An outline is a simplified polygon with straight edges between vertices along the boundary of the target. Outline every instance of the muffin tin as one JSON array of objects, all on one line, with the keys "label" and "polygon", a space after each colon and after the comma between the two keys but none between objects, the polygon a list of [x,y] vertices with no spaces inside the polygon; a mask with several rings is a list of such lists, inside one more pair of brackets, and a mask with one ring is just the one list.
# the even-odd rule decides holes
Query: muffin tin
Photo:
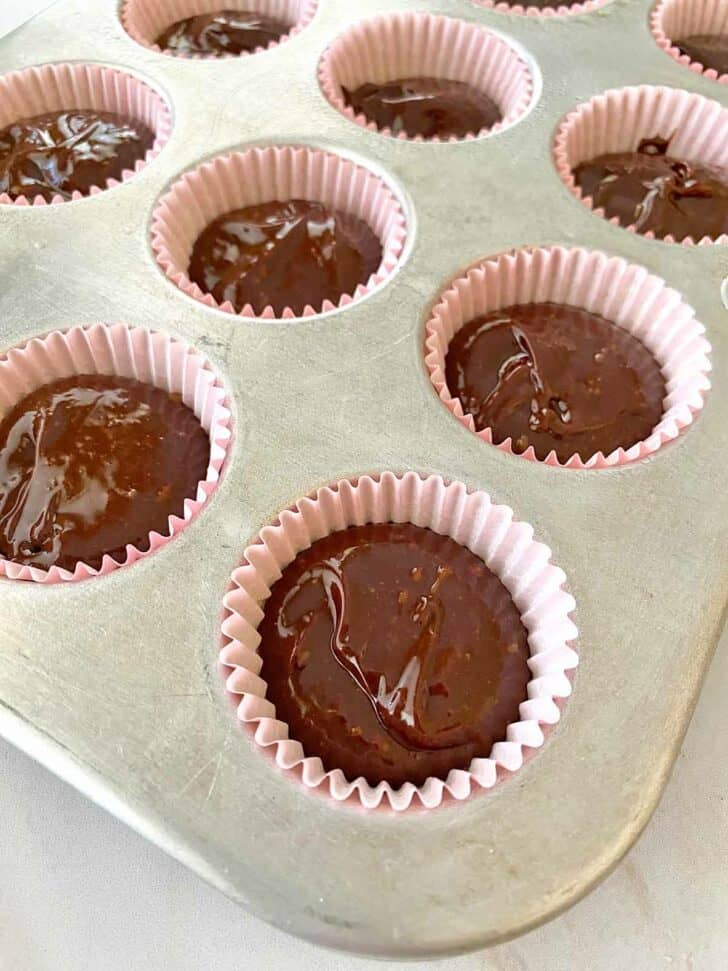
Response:
[{"label": "muffin tin", "polygon": [[[601,219],[568,193],[552,161],[553,133],[569,110],[608,89],[648,83],[686,89],[728,105],[727,88],[673,61],[649,33],[650,2],[617,0],[571,16],[522,16],[463,0],[362,0],[353,19],[348,0],[320,0],[313,21],[283,45],[249,57],[216,61],[174,58],[145,48],[125,34],[114,1],[63,0],[0,42],[2,72],[54,61],[91,61],[129,71],[159,90],[172,107],[173,129],[161,154],[126,183],[77,202],[37,207],[0,206],[0,250],[3,351],[49,331],[106,321],[145,326],[182,339],[206,355],[230,397],[233,437],[219,486],[195,520],[166,546],[108,576],[52,585],[4,579],[0,583],[0,732],[261,917],[295,934],[352,951],[396,955],[437,955],[485,946],[523,932],[571,905],[613,867],[646,824],[669,774],[724,619],[728,573],[728,495],[723,483],[728,415],[723,383],[728,354],[724,302],[728,252],[722,245],[683,246],[642,238]],[[236,725],[217,670],[223,598],[246,545],[280,511],[323,485],[367,473],[410,470],[457,480],[506,504],[548,544],[576,602],[580,666],[560,723],[519,772],[486,791],[430,811],[369,812],[310,793],[274,766]],[[614,469],[563,469],[521,460],[479,440],[438,401],[425,366],[425,324],[444,289],[472,263],[513,248],[544,245],[594,248],[648,269],[693,306],[712,346],[712,388],[695,423],[648,458]],[[349,306],[299,320],[262,320],[233,316],[195,300],[165,279],[150,247],[150,222],[159,197],[182,173],[225,151],[275,144],[306,145],[335,152],[383,176],[402,204],[408,227],[401,261],[387,279]],[[456,144],[421,144],[367,131],[339,113],[322,94],[316,74],[323,51],[354,19],[412,9],[460,18],[504,35],[530,65],[534,81],[533,105],[515,124],[495,133]]]}]

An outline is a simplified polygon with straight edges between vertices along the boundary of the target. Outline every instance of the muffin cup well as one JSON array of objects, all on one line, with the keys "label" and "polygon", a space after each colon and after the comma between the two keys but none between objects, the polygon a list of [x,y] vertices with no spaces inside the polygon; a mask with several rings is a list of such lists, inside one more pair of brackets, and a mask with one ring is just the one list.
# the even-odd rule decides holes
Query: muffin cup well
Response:
[{"label": "muffin cup well", "polygon": [[294,36],[310,23],[316,12],[318,0],[124,0],[121,8],[120,17],[123,26],[132,39],[151,50],[171,56],[194,59],[206,59],[212,55],[193,53],[180,53],[167,49],[161,50],[155,39],[172,24],[192,16],[218,12],[222,10],[250,11],[267,16],[290,25],[290,30],[279,39],[264,47],[258,47],[255,51],[221,55],[226,59],[239,57],[273,48]]},{"label": "muffin cup well", "polygon": [[[702,96],[678,89],[642,85],[608,91],[579,106],[565,117],[558,127],[554,143],[554,161],[560,177],[572,194],[598,215],[606,218],[603,208],[595,208],[591,197],[583,195],[574,178],[573,171],[578,165],[604,154],[635,151],[642,140],[660,137],[669,141],[669,153],[679,158],[728,170],[728,110],[718,103]],[[679,241],[684,245],[708,245],[728,243],[728,233],[713,239],[707,236],[697,240],[687,236]],[[668,243],[678,242],[670,234],[662,239]],[[650,231],[640,234],[654,240],[654,233]],[[634,224],[624,228],[631,232],[638,232]],[[614,216],[608,221],[619,226],[619,220]]]},{"label": "muffin cup well", "polygon": [[[28,68],[0,76],[0,130],[19,120],[51,112],[75,109],[87,109],[112,112],[144,124],[154,132],[155,140],[145,156],[137,161],[133,169],[124,170],[120,181],[126,181],[142,170],[157,155],[168,140],[172,126],[171,113],[163,98],[145,82],[120,70],[93,64],[58,63]],[[20,205],[47,205],[46,201],[40,194],[31,200],[24,196],[12,198],[6,193],[1,193],[0,203]],[[87,195],[94,195],[120,183],[115,179],[107,179],[105,184],[92,187]],[[71,200],[65,200],[60,194],[52,197],[51,204],[82,199],[86,194],[74,190]]]},{"label": "muffin cup well", "polygon": [[75,327],[65,332],[55,331],[42,338],[34,338],[22,346],[10,349],[0,360],[0,419],[25,396],[48,383],[75,375],[112,375],[139,380],[180,396],[183,402],[193,411],[210,438],[210,458],[205,479],[198,483],[196,494],[185,499],[182,516],[169,516],[167,533],[150,532],[148,549],[143,551],[129,543],[123,563],[106,554],[98,570],[80,561],[72,571],[53,566],[47,569],[15,563],[0,556],[0,574],[9,578],[41,582],[76,581],[112,572],[156,551],[187,525],[207,501],[218,483],[230,438],[230,414],[224,390],[204,357],[185,343],[167,335],[121,324],[110,325],[98,323],[89,327]]},{"label": "muffin cup well", "polygon": [[[324,487],[283,512],[274,523],[265,527],[245,551],[242,565],[233,572],[230,589],[224,599],[225,615],[222,625],[224,643],[220,655],[228,692],[237,697],[237,718],[253,728],[256,744],[273,750],[277,767],[290,771],[307,788],[320,790],[338,801],[351,800],[370,810],[385,802],[394,810],[405,810],[414,802],[431,809],[439,805],[447,795],[462,801],[475,789],[493,787],[502,769],[515,771],[523,764],[524,748],[538,748],[544,741],[543,725],[554,725],[560,718],[559,701],[568,697],[572,686],[566,672],[576,666],[579,658],[570,644],[578,634],[570,615],[576,604],[563,587],[566,576],[550,562],[550,548],[534,540],[531,526],[514,520],[511,508],[494,504],[485,492],[470,492],[459,482],[446,483],[439,475],[423,478],[411,471],[401,476],[386,472]],[[262,665],[258,627],[264,615],[264,604],[284,568],[317,540],[349,526],[378,522],[409,522],[453,538],[481,558],[507,587],[528,631],[532,677],[527,686],[528,698],[519,705],[520,721],[508,725],[506,740],[494,744],[489,757],[474,759],[467,770],[452,769],[445,780],[431,777],[420,787],[407,783],[396,790],[385,781],[373,787],[362,777],[350,780],[336,767],[326,770],[318,757],[306,756],[300,743],[288,737],[288,726],[277,719],[274,705],[266,697],[267,685],[260,676]]]},{"label": "muffin cup well", "polygon": [[[379,269],[352,294],[345,294],[337,301],[340,308],[378,287],[394,269],[402,253],[405,239],[405,219],[400,204],[384,180],[364,167],[333,153],[307,147],[273,146],[233,153],[215,158],[188,172],[176,181],[155,207],[151,226],[152,248],[163,271],[182,291],[200,302],[228,313],[249,317],[276,318],[275,310],[269,305],[258,315],[249,304],[237,311],[229,301],[220,304],[190,279],[187,271],[194,243],[203,230],[218,217],[235,209],[273,201],[296,199],[316,202],[358,217],[366,222],[382,243],[383,256]],[[336,309],[334,302],[327,300],[319,307],[306,306],[301,317]],[[291,308],[285,308],[279,319],[289,319],[297,316]]]},{"label": "muffin cup well", "polygon": [[568,5],[562,4],[556,7],[540,8],[529,4],[527,0],[524,4],[506,2],[506,0],[473,0],[477,5],[500,12],[519,15],[552,17],[584,14],[600,8],[611,2],[611,0],[585,0],[581,2]]},{"label": "muffin cup well", "polygon": [[[501,110],[502,121],[467,138],[495,132],[511,124],[525,113],[533,97],[533,82],[529,68],[521,56],[500,37],[478,25],[446,17],[420,13],[405,13],[378,17],[357,23],[336,38],[325,52],[319,64],[319,80],[324,93],[333,106],[349,119],[369,130],[392,136],[390,128],[380,128],[361,113],[357,113],[345,103],[342,87],[353,89],[365,83],[380,83],[408,77],[430,77],[466,83],[488,95]],[[395,137],[408,140],[406,132],[400,132]],[[422,136],[416,136],[412,141],[425,141]],[[452,136],[445,140],[452,142],[460,140]],[[427,141],[441,141],[436,137]]]},{"label": "muffin cup well", "polygon": [[[636,461],[658,450],[665,443],[676,438],[702,408],[705,394],[710,387],[710,346],[692,308],[683,302],[679,294],[645,269],[599,252],[553,247],[520,250],[489,258],[455,279],[440,297],[425,327],[425,364],[436,392],[451,413],[482,440],[493,444],[492,429],[476,430],[472,416],[464,413],[460,400],[451,395],[445,380],[445,361],[450,340],[466,323],[481,315],[515,304],[550,302],[574,306],[602,316],[633,334],[650,350],[661,367],[667,388],[662,418],[649,437],[625,449],[620,448],[605,456],[602,452],[583,458],[575,454],[564,467],[581,469],[606,468]],[[499,449],[514,454],[510,438],[497,445]],[[533,447],[529,447],[519,456],[537,462]],[[562,465],[552,451],[544,461],[549,465]]]},{"label": "muffin cup well", "polygon": [[719,74],[715,69],[706,67],[698,61],[694,61],[686,54],[681,53],[675,41],[684,39],[692,35],[728,35],[728,5],[722,0],[660,0],[652,11],[650,22],[652,32],[659,46],[675,60],[692,71],[723,84],[728,84],[728,74]]}]

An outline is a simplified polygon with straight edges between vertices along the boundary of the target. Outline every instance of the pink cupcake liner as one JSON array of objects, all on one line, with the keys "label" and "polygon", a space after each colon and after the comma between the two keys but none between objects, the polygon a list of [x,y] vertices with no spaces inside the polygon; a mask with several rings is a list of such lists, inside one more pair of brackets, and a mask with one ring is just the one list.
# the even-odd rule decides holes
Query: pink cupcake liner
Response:
[{"label": "pink cupcake liner", "polygon": [[[325,96],[339,112],[362,127],[385,135],[394,136],[390,128],[380,129],[362,113],[357,113],[345,103],[342,87],[354,89],[365,83],[382,83],[400,78],[423,76],[467,83],[490,96],[500,109],[504,119],[491,127],[467,136],[465,140],[495,132],[511,124],[525,113],[533,97],[533,82],[529,68],[520,55],[500,37],[477,25],[441,16],[419,13],[406,13],[379,17],[357,23],[337,38],[324,53],[319,66],[319,81]],[[410,140],[404,131],[393,137],[421,142],[426,140],[420,135]],[[454,142],[460,140],[452,135],[447,141]],[[426,141],[436,142],[442,139],[435,137]]]},{"label": "pink cupcake liner", "polygon": [[[710,99],[678,89],[642,85],[610,90],[579,106],[564,118],[557,130],[554,145],[554,161],[561,179],[574,196],[599,216],[606,218],[603,208],[594,206],[591,197],[585,197],[575,182],[573,168],[602,154],[636,150],[642,139],[660,137],[669,140],[669,153],[686,160],[728,169],[728,109]],[[707,236],[697,241],[690,237],[679,240],[684,245],[711,245],[728,243],[728,234],[724,234],[714,240]],[[668,243],[679,242],[669,235],[661,240]],[[650,239],[656,238],[652,231],[639,234]],[[631,232],[638,232],[634,224],[624,228]],[[608,220],[614,225],[620,225],[617,217]]]},{"label": "pink cupcake liner", "polygon": [[[92,109],[117,113],[129,119],[143,123],[155,133],[155,140],[143,159],[137,161],[133,170],[123,170],[121,182],[129,180],[155,158],[169,138],[172,126],[171,113],[163,98],[147,84],[135,77],[117,69],[91,64],[58,63],[29,68],[0,76],[0,130],[16,121],[55,111],[75,109]],[[1,204],[30,205],[31,201],[23,195],[15,199],[2,192],[0,199]],[[107,179],[104,185],[92,187],[87,195],[95,195],[120,183],[115,179]],[[69,201],[58,194],[52,198],[51,205],[84,198],[85,194],[75,191]],[[45,199],[37,195],[32,201],[33,205],[47,205]]]},{"label": "pink cupcake liner", "polygon": [[120,16],[123,27],[136,42],[152,50],[171,56],[193,59],[206,59],[210,55],[200,54],[178,53],[167,49],[163,50],[156,44],[156,38],[172,24],[192,16],[228,10],[256,12],[291,25],[291,30],[279,39],[264,47],[259,47],[253,52],[244,52],[240,55],[224,54],[223,58],[233,58],[273,48],[297,34],[310,23],[316,12],[318,0],[125,0],[121,9]]},{"label": "pink cupcake liner", "polygon": [[[651,351],[660,366],[667,386],[662,418],[649,437],[626,449],[620,448],[605,456],[601,451],[583,461],[579,454],[571,457],[562,467],[581,469],[600,469],[622,465],[644,458],[678,436],[702,409],[705,395],[710,387],[710,346],[692,308],[686,304],[678,293],[645,269],[601,252],[553,247],[520,250],[489,258],[459,277],[443,292],[425,327],[425,364],[436,392],[451,413],[482,440],[493,445],[492,429],[476,431],[473,416],[464,413],[460,400],[451,395],[445,379],[445,363],[448,346],[455,334],[470,320],[506,306],[543,302],[566,304],[598,314],[629,331]],[[554,451],[543,461],[550,466],[562,466]],[[510,438],[495,447],[515,455]],[[536,462],[533,446],[518,456]]]},{"label": "pink cupcake liner", "polygon": [[652,11],[650,22],[652,32],[659,46],[679,63],[685,65],[692,71],[723,84],[728,84],[728,74],[719,75],[717,71],[691,59],[688,55],[681,53],[673,40],[680,40],[692,35],[728,35],[728,4],[723,0],[661,0]]},{"label": "pink cupcake liner", "polygon": [[569,5],[563,4],[553,8],[540,8],[527,4],[510,3],[503,0],[473,0],[477,5],[503,13],[531,16],[542,16],[546,17],[575,15],[587,13],[607,5],[612,0],[584,0],[584,2]]},{"label": "pink cupcake liner", "polygon": [[[560,718],[560,702],[571,694],[571,682],[567,672],[576,667],[579,659],[571,644],[578,632],[569,614],[576,608],[572,596],[564,590],[564,572],[550,563],[550,548],[534,540],[531,526],[515,520],[511,508],[494,504],[485,492],[470,492],[459,482],[446,483],[439,475],[423,478],[411,471],[401,476],[386,472],[374,477],[367,476],[321,488],[313,496],[301,499],[262,531],[245,551],[243,564],[233,572],[231,588],[224,598],[225,616],[221,629],[225,640],[219,659],[227,674],[226,688],[236,699],[238,720],[253,727],[256,744],[273,752],[277,767],[290,773],[306,788],[321,791],[338,801],[351,800],[370,810],[384,803],[401,812],[417,801],[426,808],[436,808],[448,795],[461,801],[474,790],[493,787],[502,770],[515,771],[524,763],[524,748],[539,748],[544,742],[543,726],[554,725]],[[519,707],[520,720],[508,726],[506,740],[494,744],[489,757],[473,759],[468,770],[452,770],[445,780],[431,777],[420,787],[407,783],[397,789],[385,782],[373,787],[362,776],[349,781],[340,769],[325,770],[319,757],[306,756],[300,743],[288,737],[288,726],[277,719],[274,705],[266,699],[266,684],[261,677],[260,636],[257,629],[264,615],[264,603],[283,570],[301,552],[321,538],[346,527],[375,522],[409,522],[453,538],[479,556],[507,587],[528,631],[532,677],[527,686],[528,697]]]},{"label": "pink cupcake liner", "polygon": [[[273,201],[296,199],[319,202],[329,207],[362,218],[379,237],[383,250],[382,264],[365,284],[359,285],[353,294],[340,296],[338,306],[343,307],[364,296],[384,281],[395,268],[402,253],[406,234],[405,218],[398,200],[380,177],[352,161],[331,153],[306,147],[272,146],[252,149],[214,158],[182,176],[161,199],[154,212],[151,226],[152,248],[163,271],[182,291],[198,301],[227,313],[238,313],[230,302],[219,303],[190,279],[187,272],[194,243],[203,230],[218,217],[235,209]],[[276,318],[275,310],[269,305],[260,315],[248,304],[239,313],[241,317]],[[326,300],[321,307],[305,306],[303,317],[336,309],[334,302]],[[290,319],[297,316],[291,308],[285,308],[279,319]]]},{"label": "pink cupcake liner", "polygon": [[72,572],[55,566],[46,569],[14,563],[0,556],[0,574],[12,579],[51,583],[80,580],[107,574],[153,553],[183,529],[201,509],[217,486],[230,438],[230,414],[224,390],[204,357],[182,341],[141,327],[130,328],[122,324],[109,325],[100,323],[87,327],[76,326],[65,332],[56,331],[8,351],[0,360],[0,418],[28,394],[50,382],[75,375],[115,375],[138,380],[179,395],[197,417],[210,438],[210,459],[205,479],[198,484],[196,495],[185,500],[183,516],[169,516],[167,533],[150,532],[148,550],[142,551],[130,544],[126,548],[126,559],[119,563],[107,554],[98,570],[80,561]]}]

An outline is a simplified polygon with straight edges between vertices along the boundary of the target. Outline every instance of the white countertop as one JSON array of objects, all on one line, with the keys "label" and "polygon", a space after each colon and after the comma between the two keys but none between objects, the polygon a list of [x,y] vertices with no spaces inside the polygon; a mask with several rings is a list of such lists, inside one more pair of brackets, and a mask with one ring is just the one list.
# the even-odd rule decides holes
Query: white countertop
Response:
[{"label": "white countertop", "polygon": [[[356,959],[303,944],[251,917],[212,888],[6,743],[0,741],[0,971],[310,971],[376,971],[395,964]],[[561,918],[510,944],[457,959],[427,964],[427,968],[455,971],[627,971],[717,971],[728,966],[728,725],[724,691],[728,680],[728,634],[719,647],[672,778],[660,807],[640,842],[604,884]]]}]

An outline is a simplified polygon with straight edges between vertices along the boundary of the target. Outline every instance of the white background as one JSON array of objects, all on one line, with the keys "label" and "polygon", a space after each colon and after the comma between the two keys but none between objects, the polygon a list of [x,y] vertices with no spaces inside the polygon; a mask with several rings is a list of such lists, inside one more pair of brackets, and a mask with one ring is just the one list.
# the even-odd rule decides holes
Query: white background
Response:
[{"label": "white background", "polygon": [[0,0],[0,37],[22,23],[29,19],[36,13],[50,6],[53,0]]},{"label": "white background", "polygon": [[[355,959],[302,944],[255,919],[17,751],[0,741],[0,971],[289,971],[379,971],[393,964]],[[728,680],[728,637],[723,638],[666,795],[642,840],[604,885],[562,917],[517,941],[480,954],[426,965],[440,971],[545,971],[719,971],[728,967],[728,706],[725,699]],[[48,4],[50,0],[0,0],[0,35]]]}]

